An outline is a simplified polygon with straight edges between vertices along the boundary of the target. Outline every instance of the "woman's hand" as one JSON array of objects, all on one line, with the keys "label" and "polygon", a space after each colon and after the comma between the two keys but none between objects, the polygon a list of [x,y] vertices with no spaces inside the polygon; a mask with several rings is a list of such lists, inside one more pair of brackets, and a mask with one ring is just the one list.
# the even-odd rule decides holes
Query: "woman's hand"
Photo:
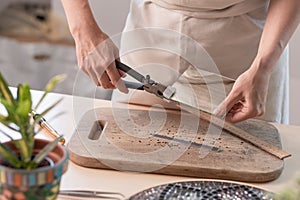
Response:
[{"label": "woman's hand", "polygon": [[220,117],[226,115],[226,120],[233,123],[241,121],[264,114],[268,87],[271,71],[298,25],[300,21],[300,1],[298,0],[283,1],[279,0],[271,0],[269,6],[268,13],[258,50],[256,58],[249,70],[242,74],[237,80],[227,98],[219,106],[214,113]]},{"label": "woman's hand", "polygon": [[100,29],[96,21],[93,16],[88,0],[82,0],[78,1],[70,0],[62,0],[62,3],[65,10],[70,30],[73,37],[75,41],[76,47],[76,51],[78,63],[79,68],[92,79],[97,86],[101,86],[106,89],[114,89],[117,87],[121,92],[128,93],[128,90],[121,79],[121,77],[125,74],[116,69],[115,60],[119,58],[118,49],[114,44],[112,40]]},{"label": "woman's hand", "polygon": [[239,76],[234,85],[231,91],[224,101],[215,109],[214,114],[219,117],[224,117],[225,115],[225,120],[229,122],[236,123],[251,118],[257,117],[263,115],[265,112],[265,108],[268,88],[271,72],[262,67],[258,63],[254,62],[251,68]]},{"label": "woman's hand", "polygon": [[79,68],[86,74],[90,77],[97,86],[101,86],[106,89],[114,89],[117,87],[121,92],[128,93],[128,90],[121,79],[124,74],[116,68],[115,64],[115,60],[119,58],[118,49],[113,42],[107,35],[96,28],[97,29],[75,39],[76,46],[76,50]]}]

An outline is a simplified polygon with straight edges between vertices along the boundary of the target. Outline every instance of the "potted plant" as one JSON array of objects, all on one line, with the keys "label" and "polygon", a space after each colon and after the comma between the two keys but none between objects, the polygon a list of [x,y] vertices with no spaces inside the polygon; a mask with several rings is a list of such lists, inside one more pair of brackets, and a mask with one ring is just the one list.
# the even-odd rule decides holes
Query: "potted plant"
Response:
[{"label": "potted plant", "polygon": [[300,177],[299,177],[293,186],[285,189],[277,194],[274,195],[273,199],[276,200],[299,200],[300,198]]},{"label": "potted plant", "polygon": [[64,79],[64,75],[59,75],[50,80],[46,86],[44,92],[35,107],[32,106],[32,99],[29,85],[25,83],[18,86],[16,95],[14,95],[0,72],[0,121],[1,125],[0,130],[1,138],[8,138],[6,142],[0,144],[0,199],[28,199],[33,200],[52,199],[56,199],[59,189],[61,177],[67,169],[68,163],[68,154],[66,148],[59,144],[61,137],[52,141],[40,139],[35,137],[41,129],[37,126],[42,117],[58,104],[62,99],[59,100],[50,106],[33,119],[32,112],[36,111],[48,93],[52,91],[58,83]]}]

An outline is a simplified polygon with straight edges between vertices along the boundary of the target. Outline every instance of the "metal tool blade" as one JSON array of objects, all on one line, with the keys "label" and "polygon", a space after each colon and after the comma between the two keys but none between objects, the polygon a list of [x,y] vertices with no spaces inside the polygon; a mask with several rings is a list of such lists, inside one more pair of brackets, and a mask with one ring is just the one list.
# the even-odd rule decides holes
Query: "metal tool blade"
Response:
[{"label": "metal tool blade", "polygon": [[181,139],[171,137],[164,135],[157,134],[153,134],[154,137],[169,141],[172,141],[184,144],[189,145],[195,146],[201,148],[203,147],[204,148],[210,149],[216,152],[222,152],[223,150],[217,147],[213,146],[209,146],[205,144],[198,143],[193,141],[189,141]]}]

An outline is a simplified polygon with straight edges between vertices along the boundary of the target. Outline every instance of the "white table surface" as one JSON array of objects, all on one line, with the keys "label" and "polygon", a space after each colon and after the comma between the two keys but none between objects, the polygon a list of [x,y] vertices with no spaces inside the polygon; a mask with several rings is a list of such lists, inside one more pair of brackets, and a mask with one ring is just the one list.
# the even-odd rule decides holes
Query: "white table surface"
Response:
[{"label": "white table surface", "polygon": [[[172,182],[182,181],[201,180],[194,178],[162,175],[141,173],[123,172],[111,170],[92,169],[79,166],[70,161],[68,170],[63,176],[61,184],[61,189],[81,189],[103,191],[119,192],[125,195],[127,198],[134,194],[151,187]],[[67,143],[72,135],[80,118],[86,111],[96,107],[107,107],[111,106],[111,102],[102,100],[78,97],[74,97],[69,95],[64,95],[55,93],[51,93],[46,98],[42,107],[45,107],[59,98],[63,97],[63,101],[49,113],[45,117],[50,124],[60,133],[65,135]],[[274,192],[278,192],[294,184],[295,180],[300,174],[300,127],[286,125],[274,124],[278,129],[281,137],[283,149],[292,154],[292,157],[285,159],[285,164],[283,172],[277,180],[271,182],[260,184],[245,183],[247,184]],[[36,101],[43,94],[39,91],[32,91],[32,95]],[[61,115],[55,117],[59,112]],[[67,199],[65,198],[59,197],[58,199]],[[45,137],[47,136],[41,135],[39,137]]]}]

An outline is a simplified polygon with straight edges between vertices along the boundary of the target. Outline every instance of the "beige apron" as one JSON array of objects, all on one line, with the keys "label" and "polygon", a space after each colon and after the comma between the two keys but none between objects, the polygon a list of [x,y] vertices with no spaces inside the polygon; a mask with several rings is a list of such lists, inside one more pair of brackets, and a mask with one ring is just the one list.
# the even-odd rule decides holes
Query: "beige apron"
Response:
[{"label": "beige apron", "polygon": [[[220,75],[235,79],[246,70],[250,67],[252,62],[256,55],[267,11],[268,0],[210,0],[132,0],[131,7],[124,32],[146,28],[150,28],[171,30],[191,38],[202,46],[207,52],[217,67]],[[177,37],[177,41],[173,43],[183,49],[181,53],[186,54],[193,54],[193,51],[188,50],[184,37],[170,36],[167,34],[157,34],[153,37],[146,32],[142,33],[137,33],[130,37],[123,36],[121,44],[121,57],[122,61],[138,69],[141,73],[150,74],[152,78],[165,84],[171,84],[176,81],[180,74],[184,72],[183,76],[187,78],[193,78],[197,77],[193,68],[186,60],[182,59],[180,55],[175,55],[169,51],[147,48],[147,42],[170,45],[167,42]],[[276,65],[270,81],[266,112],[261,118],[268,121],[272,121],[280,123],[288,123],[288,52],[286,48]],[[136,91],[130,95],[130,102],[146,104],[150,105],[155,104],[164,104],[157,97]],[[112,101],[128,101],[128,95],[123,95],[117,91],[113,91]],[[133,51],[132,50],[137,42],[146,48]],[[149,63],[160,63],[155,67],[149,67]],[[204,70],[215,73],[215,70],[211,70],[206,66]],[[160,66],[168,66],[172,69],[168,69]]]}]

